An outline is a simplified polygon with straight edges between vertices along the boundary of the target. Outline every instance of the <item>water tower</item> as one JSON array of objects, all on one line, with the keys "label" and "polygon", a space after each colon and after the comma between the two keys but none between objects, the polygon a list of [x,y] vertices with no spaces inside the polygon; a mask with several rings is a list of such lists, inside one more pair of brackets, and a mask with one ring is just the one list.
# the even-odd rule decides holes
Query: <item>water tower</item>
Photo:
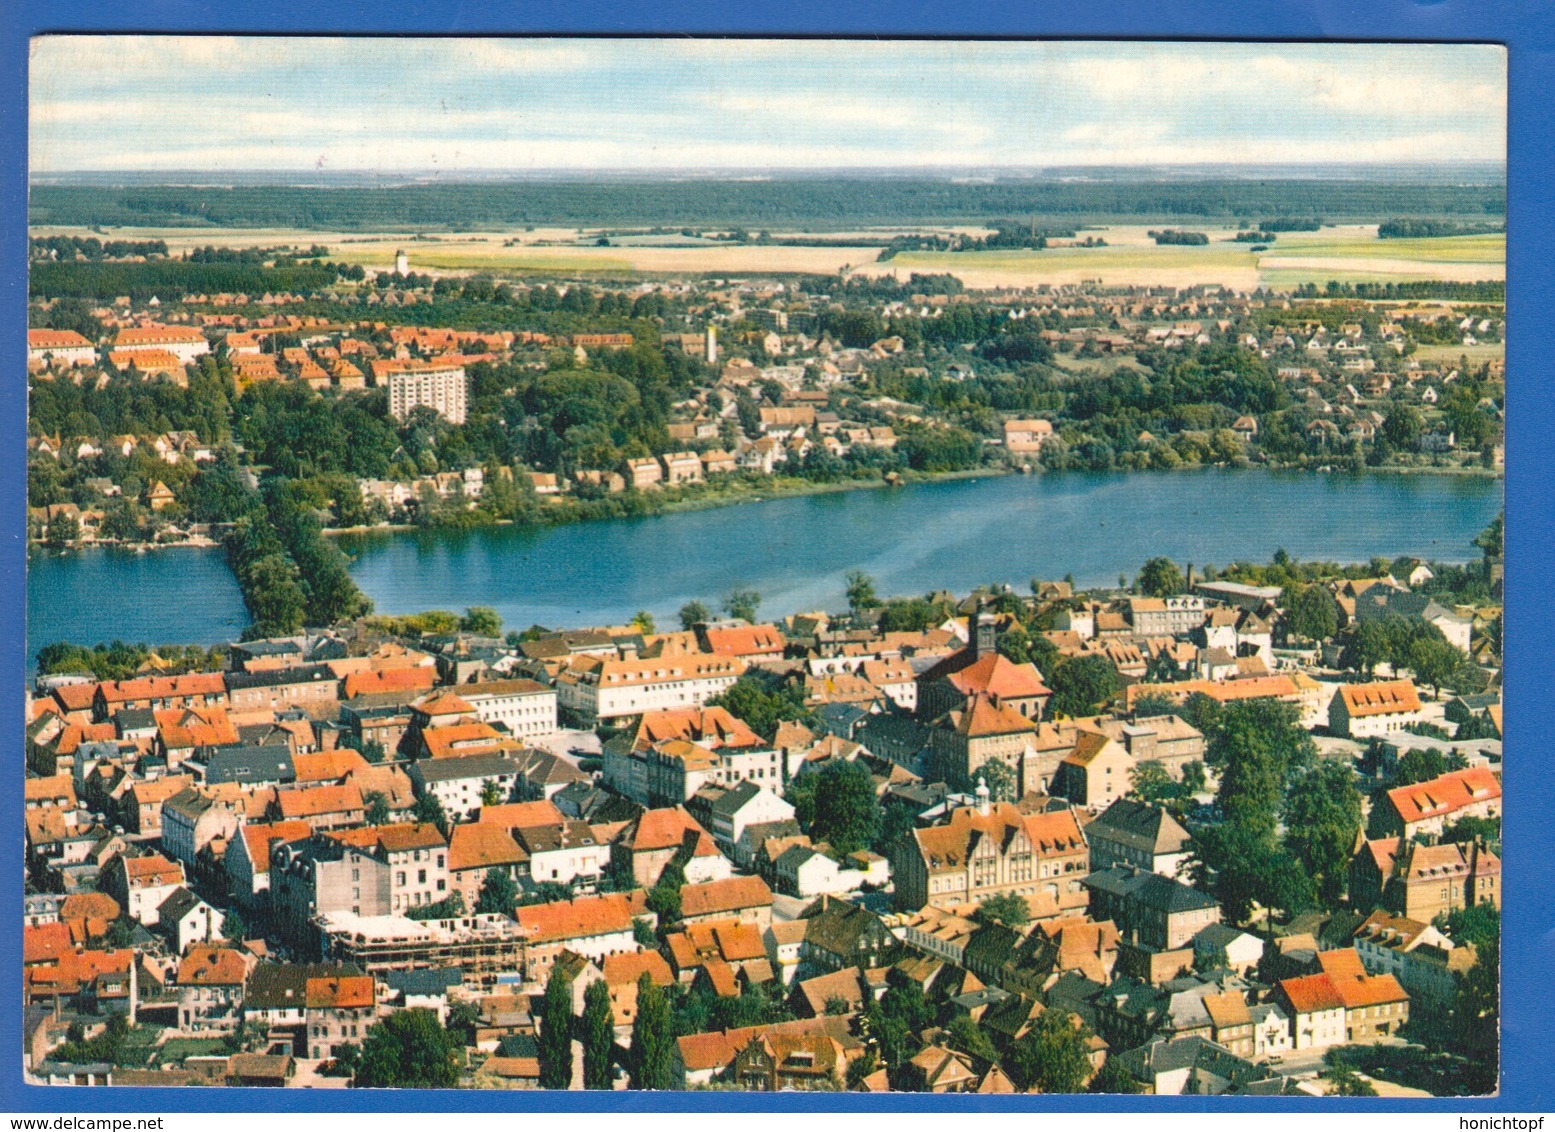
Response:
[{"label": "water tower", "polygon": [[397,250],[395,254],[395,272],[397,275],[404,276],[409,274],[408,254],[403,250]]}]

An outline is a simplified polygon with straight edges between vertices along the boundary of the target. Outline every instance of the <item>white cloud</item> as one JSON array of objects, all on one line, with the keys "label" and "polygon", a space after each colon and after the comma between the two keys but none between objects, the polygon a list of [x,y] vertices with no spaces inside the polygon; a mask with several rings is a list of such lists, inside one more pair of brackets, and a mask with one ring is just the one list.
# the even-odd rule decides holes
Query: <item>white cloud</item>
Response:
[{"label": "white cloud", "polygon": [[1505,54],[1495,49],[1450,46],[686,40],[53,37],[32,42],[31,152],[34,170],[225,167],[330,164],[357,168],[607,166],[1110,164],[1167,162],[1496,159],[1505,151]]}]

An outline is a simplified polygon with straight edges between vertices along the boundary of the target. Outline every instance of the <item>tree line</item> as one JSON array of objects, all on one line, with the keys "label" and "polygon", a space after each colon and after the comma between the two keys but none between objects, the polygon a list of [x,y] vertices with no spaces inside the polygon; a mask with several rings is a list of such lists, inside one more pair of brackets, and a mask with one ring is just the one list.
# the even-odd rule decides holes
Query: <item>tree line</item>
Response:
[{"label": "tree line", "polygon": [[262,185],[224,187],[40,185],[30,191],[31,220],[35,225],[264,227],[339,230],[478,230],[485,226],[556,224],[576,227],[674,225],[834,228],[848,223],[975,222],[988,216],[1119,217],[1215,217],[1320,215],[1331,218],[1368,218],[1384,215],[1503,217],[1506,198],[1505,184],[1433,184],[1307,179],[1077,182],[1016,180],[971,184],[916,178],[794,178],[761,181],[726,180],[605,182],[565,181],[349,187]]}]

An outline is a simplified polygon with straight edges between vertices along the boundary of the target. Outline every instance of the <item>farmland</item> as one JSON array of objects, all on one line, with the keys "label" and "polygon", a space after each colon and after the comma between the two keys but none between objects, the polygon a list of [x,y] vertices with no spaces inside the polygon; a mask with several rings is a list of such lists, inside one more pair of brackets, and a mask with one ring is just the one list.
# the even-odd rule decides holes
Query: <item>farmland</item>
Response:
[{"label": "farmland", "polygon": [[[1083,247],[1062,239],[1041,250],[907,251],[880,262],[878,244],[903,229],[889,228],[808,233],[818,246],[720,241],[682,237],[612,237],[595,228],[531,228],[430,236],[404,232],[369,234],[274,228],[130,228],[113,230],[118,239],[164,239],[175,256],[197,247],[328,246],[332,257],[376,270],[391,269],[396,251],[407,250],[415,270],[451,274],[644,276],[770,274],[856,274],[904,278],[913,273],[951,273],[973,289],[1039,285],[1188,286],[1213,283],[1244,291],[1262,286],[1285,290],[1305,283],[1504,279],[1505,235],[1379,240],[1374,225],[1329,226],[1313,233],[1284,233],[1269,247],[1232,242],[1236,227],[1202,226],[1211,241],[1201,246],[1155,245],[1144,224],[1088,227],[1080,235],[1105,240],[1105,246]],[[85,229],[39,227],[33,234],[87,234]],[[804,239],[797,233],[778,233],[777,239]]]}]

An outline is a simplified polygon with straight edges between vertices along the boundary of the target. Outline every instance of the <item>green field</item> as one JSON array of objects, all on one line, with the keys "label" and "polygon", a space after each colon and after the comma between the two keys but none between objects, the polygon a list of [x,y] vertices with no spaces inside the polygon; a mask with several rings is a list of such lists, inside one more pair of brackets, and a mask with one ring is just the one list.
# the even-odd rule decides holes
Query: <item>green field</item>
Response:
[{"label": "green field", "polygon": [[1431,238],[1380,239],[1373,237],[1325,238],[1325,232],[1307,234],[1282,234],[1264,255],[1264,259],[1277,259],[1285,256],[1382,259],[1436,263],[1478,263],[1504,265],[1506,244],[1505,233]]}]

